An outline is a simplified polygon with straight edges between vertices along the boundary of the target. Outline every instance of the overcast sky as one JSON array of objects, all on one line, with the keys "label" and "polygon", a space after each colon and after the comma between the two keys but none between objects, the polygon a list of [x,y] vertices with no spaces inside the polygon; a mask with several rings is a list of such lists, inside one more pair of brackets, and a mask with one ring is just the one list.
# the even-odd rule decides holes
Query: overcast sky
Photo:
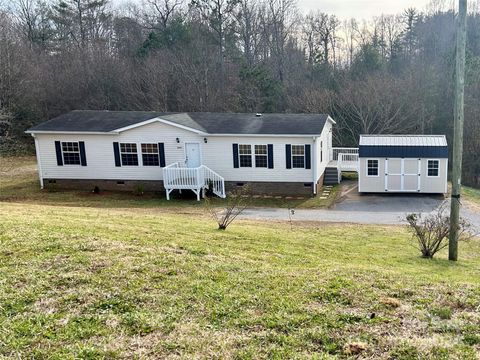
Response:
[{"label": "overcast sky", "polygon": [[298,0],[298,5],[303,12],[307,12],[311,10],[319,10],[326,13],[333,14],[342,20],[351,18],[366,19],[383,14],[395,14],[403,12],[403,10],[409,7],[415,7],[422,11],[431,0]]}]

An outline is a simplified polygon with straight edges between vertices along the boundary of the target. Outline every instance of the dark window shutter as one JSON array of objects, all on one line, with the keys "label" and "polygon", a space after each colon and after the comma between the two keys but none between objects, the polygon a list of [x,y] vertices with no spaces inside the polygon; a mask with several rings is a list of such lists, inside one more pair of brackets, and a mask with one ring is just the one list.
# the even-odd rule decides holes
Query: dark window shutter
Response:
[{"label": "dark window shutter", "polygon": [[165,159],[165,154],[164,143],[158,143],[159,157],[159,163],[160,167],[164,167],[166,166]]},{"label": "dark window shutter", "polygon": [[233,144],[233,164],[234,168],[239,168],[239,155],[238,144]]},{"label": "dark window shutter", "polygon": [[86,154],[85,149],[85,145],[83,141],[81,141],[79,142],[80,158],[81,166],[87,166]]},{"label": "dark window shutter", "polygon": [[113,145],[115,161],[115,166],[117,167],[121,167],[121,163],[120,154],[119,144],[118,142],[114,142]]},{"label": "dark window shutter", "polygon": [[287,169],[291,169],[292,167],[291,150],[291,146],[290,144],[286,144],[286,167]]},{"label": "dark window shutter", "polygon": [[63,166],[63,162],[61,146],[61,142],[59,141],[55,141],[56,156],[57,160],[57,165],[59,166]]},{"label": "dark window shutter", "polygon": [[311,146],[310,144],[306,144],[305,147],[305,169],[311,169]]},{"label": "dark window shutter", "polygon": [[274,167],[274,163],[273,148],[273,144],[269,144],[267,145],[268,163],[268,167],[269,169],[273,169]]}]

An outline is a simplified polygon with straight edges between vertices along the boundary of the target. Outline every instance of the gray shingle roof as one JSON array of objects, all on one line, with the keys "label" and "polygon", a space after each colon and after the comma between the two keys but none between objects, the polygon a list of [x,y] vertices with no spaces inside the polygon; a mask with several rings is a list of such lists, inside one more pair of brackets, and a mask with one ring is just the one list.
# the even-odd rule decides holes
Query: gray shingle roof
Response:
[{"label": "gray shingle roof", "polygon": [[30,132],[40,131],[83,132],[109,132],[124,127],[136,124],[165,114],[160,112],[128,111],[106,111],[84,110],[74,110],[37,125],[27,130]]},{"label": "gray shingle roof", "polygon": [[259,116],[252,113],[171,113],[128,111],[107,111],[75,110],[28,129],[29,133],[39,131],[46,132],[50,131],[73,132],[110,132],[128,126],[137,124],[156,117],[209,134],[237,134],[294,135],[317,135],[321,133],[328,117],[326,114],[296,114],[270,113]]}]

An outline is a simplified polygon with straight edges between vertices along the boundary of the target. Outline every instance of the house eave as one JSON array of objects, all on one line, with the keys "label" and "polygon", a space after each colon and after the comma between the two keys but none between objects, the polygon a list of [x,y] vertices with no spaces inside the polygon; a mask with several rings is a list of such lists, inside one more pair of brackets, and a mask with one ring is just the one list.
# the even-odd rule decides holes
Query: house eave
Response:
[{"label": "house eave", "polygon": [[24,133],[33,135],[38,134],[54,134],[75,135],[118,135],[118,132],[114,131],[109,132],[105,132],[81,131],[65,131],[43,130],[28,130]]}]

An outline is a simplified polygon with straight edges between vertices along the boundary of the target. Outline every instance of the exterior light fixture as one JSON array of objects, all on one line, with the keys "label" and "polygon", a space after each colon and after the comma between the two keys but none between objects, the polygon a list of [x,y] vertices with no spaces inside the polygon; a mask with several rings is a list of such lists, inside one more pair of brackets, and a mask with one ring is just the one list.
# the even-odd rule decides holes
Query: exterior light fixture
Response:
[{"label": "exterior light fixture", "polygon": [[208,142],[208,139],[206,137],[203,139],[205,144],[206,143]]},{"label": "exterior light fixture", "polygon": [[176,141],[176,143],[180,143],[180,140],[177,136]]}]

